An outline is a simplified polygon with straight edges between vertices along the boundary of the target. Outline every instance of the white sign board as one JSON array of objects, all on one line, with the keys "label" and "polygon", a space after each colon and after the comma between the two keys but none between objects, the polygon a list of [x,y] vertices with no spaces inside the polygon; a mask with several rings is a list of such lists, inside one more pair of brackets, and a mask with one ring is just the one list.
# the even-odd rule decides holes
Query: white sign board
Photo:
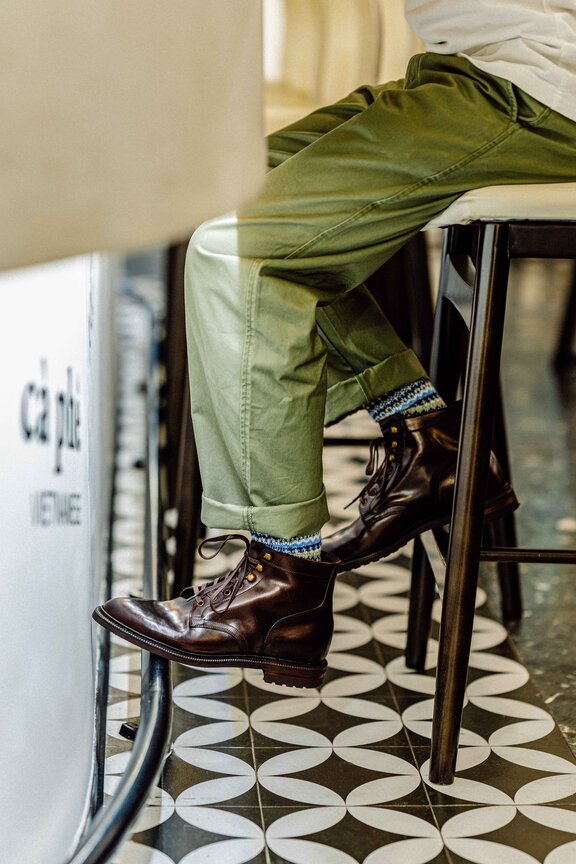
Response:
[{"label": "white sign board", "polygon": [[90,616],[101,575],[95,572],[94,521],[101,517],[91,500],[90,463],[101,444],[93,423],[99,408],[90,404],[87,382],[100,358],[95,350],[94,311],[100,293],[97,258],[84,257],[0,275],[0,531],[2,551],[0,563],[2,653],[0,660],[0,860],[5,864],[42,864],[63,860],[73,847],[85,813],[91,778],[94,719],[94,679]]}]

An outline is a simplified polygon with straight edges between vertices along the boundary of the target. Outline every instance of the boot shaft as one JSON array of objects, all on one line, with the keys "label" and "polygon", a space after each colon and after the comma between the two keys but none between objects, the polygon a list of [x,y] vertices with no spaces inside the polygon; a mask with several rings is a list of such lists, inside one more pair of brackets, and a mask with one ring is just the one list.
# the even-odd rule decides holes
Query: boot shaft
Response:
[{"label": "boot shaft", "polygon": [[[366,518],[381,514],[382,508],[389,509],[399,502],[411,501],[412,507],[417,508],[419,500],[428,508],[449,508],[453,499],[455,475],[461,420],[461,403],[457,402],[447,408],[421,415],[410,417],[398,415],[381,422],[382,436],[382,447],[387,450],[386,470],[379,469],[379,475],[372,484],[368,484],[368,494],[361,508],[362,516]],[[494,453],[491,453],[486,496],[489,499],[499,494],[506,481]]]}]

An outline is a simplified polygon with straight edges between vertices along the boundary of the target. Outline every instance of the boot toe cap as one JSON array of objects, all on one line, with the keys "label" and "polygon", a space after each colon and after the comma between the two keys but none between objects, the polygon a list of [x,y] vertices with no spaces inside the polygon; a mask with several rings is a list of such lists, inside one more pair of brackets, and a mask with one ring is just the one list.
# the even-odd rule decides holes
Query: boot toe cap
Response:
[{"label": "boot toe cap", "polygon": [[131,598],[113,598],[95,611],[94,616],[99,622],[113,631],[114,626],[134,632],[139,635],[155,638],[173,638],[182,632],[187,627],[189,610],[180,608],[181,604]]},{"label": "boot toe cap", "polygon": [[125,598],[124,597],[110,599],[100,608],[104,615],[119,623],[137,630],[138,626],[149,617],[152,601],[141,600],[134,598]]}]

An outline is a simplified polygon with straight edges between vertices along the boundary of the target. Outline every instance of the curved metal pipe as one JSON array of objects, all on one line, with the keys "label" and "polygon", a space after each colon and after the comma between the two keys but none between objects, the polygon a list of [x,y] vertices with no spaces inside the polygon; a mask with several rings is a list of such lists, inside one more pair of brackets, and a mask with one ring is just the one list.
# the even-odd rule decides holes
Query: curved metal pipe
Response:
[{"label": "curved metal pipe", "polygon": [[170,739],[171,713],[170,675],[168,661],[143,652],[141,717],[130,761],[113,797],[90,825],[89,833],[84,839],[82,845],[68,864],[104,864],[118,847],[145,803],[161,769],[164,756]]},{"label": "curved metal pipe", "polygon": [[[142,651],[142,686],[140,722],[128,765],[112,798],[89,825],[79,847],[67,864],[105,864],[124,838],[148,798],[160,772],[170,739],[172,710],[170,662]],[[153,309],[143,298],[131,291],[124,292],[145,308],[150,318],[150,351],[147,388],[147,464],[145,542],[143,585],[145,596],[158,599],[163,593],[162,575],[158,567],[159,507],[159,332],[160,326]]]}]

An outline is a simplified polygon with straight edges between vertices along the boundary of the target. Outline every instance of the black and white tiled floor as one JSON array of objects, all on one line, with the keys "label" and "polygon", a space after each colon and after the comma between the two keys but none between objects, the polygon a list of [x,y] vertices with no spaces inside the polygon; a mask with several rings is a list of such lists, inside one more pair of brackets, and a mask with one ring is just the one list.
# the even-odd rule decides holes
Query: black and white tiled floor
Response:
[{"label": "black and white tiled floor", "polygon": [[[407,670],[401,656],[405,638],[410,548],[385,561],[339,577],[335,597],[335,631],[326,683],[318,692],[265,685],[259,672],[232,669],[206,672],[175,665],[173,746],[153,798],[139,818],[131,836],[114,859],[117,864],[356,864],[407,864],[475,862],[481,864],[572,864],[576,859],[576,760],[501,626],[487,608],[485,591],[480,590],[456,782],[447,788],[431,785],[427,774],[437,629],[432,636],[425,674]],[[125,374],[123,391],[132,406],[121,414],[131,421],[121,439],[118,517],[114,552],[115,594],[133,590],[140,573],[141,476],[133,465],[143,444],[137,421],[140,348],[135,344],[125,346],[136,370]],[[112,792],[128,756],[129,745],[118,735],[120,723],[139,716],[139,652],[114,638],[106,791]],[[326,448],[325,473],[334,525],[350,517],[342,510],[364,481],[364,451]],[[198,563],[197,578],[201,581],[227,569],[240,552],[231,545],[213,561]],[[351,431],[365,434],[364,418],[345,421]]]}]

